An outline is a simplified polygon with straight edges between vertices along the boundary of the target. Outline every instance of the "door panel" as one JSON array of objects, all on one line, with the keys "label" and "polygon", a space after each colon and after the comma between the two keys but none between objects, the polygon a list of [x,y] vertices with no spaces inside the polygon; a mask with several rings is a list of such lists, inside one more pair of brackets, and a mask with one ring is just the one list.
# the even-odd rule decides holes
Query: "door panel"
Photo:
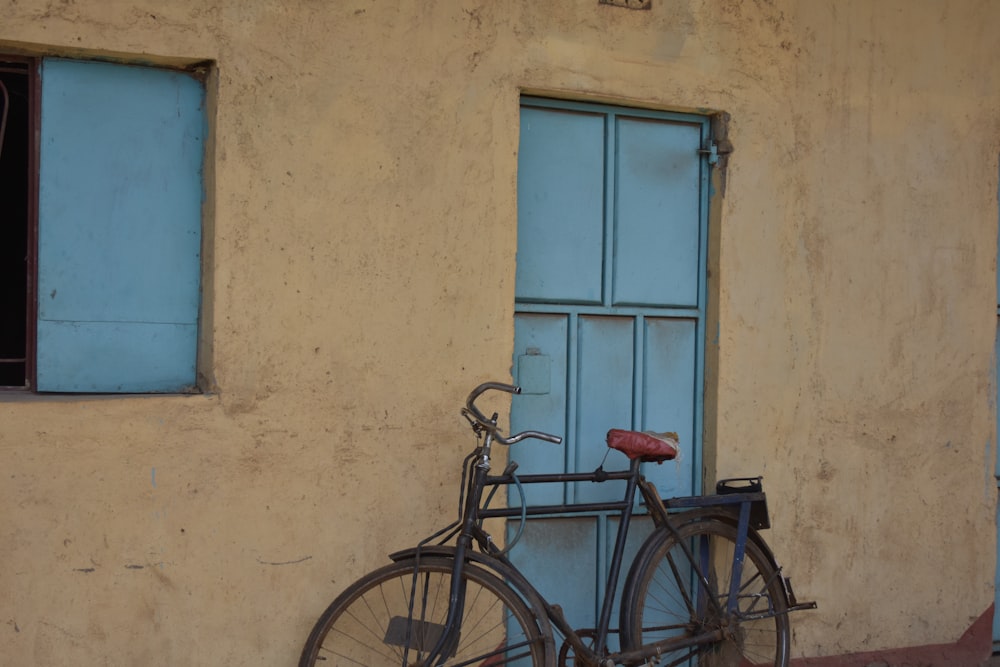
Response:
[{"label": "door panel", "polygon": [[699,440],[694,417],[698,408],[697,342],[696,338],[697,324],[694,320],[645,317],[643,388],[641,393],[643,402],[641,429],[660,432],[673,431],[679,435],[680,451],[677,459],[660,464],[644,464],[644,475],[654,483],[663,497],[690,495],[695,492],[691,461],[694,446]]},{"label": "door panel", "polygon": [[526,108],[522,111],[518,185],[519,240],[516,273],[516,299],[527,301],[563,301],[577,303],[600,303],[602,295],[602,273],[604,230],[604,119],[602,115]]},{"label": "door panel", "polygon": [[[651,518],[647,516],[635,516],[630,526],[623,556],[624,567],[618,582],[614,597],[615,603],[612,609],[611,617],[613,626],[617,623],[620,613],[620,601],[629,565],[646,539],[652,532],[653,526]],[[614,537],[617,533],[619,522],[618,518],[612,517],[607,519],[607,533],[610,537],[605,542],[604,562],[609,564],[613,557]],[[613,651],[618,649],[617,635],[613,634],[609,636],[609,648]],[[599,587],[603,595],[604,581],[602,580]]]},{"label": "door panel", "polygon": [[702,144],[699,126],[681,126],[648,120],[627,118],[617,120],[618,137],[615,223],[614,304],[697,306],[698,300],[700,227],[690,222],[698,219],[700,204],[699,190],[689,186],[699,179],[699,161],[693,158]]},{"label": "door panel", "polygon": [[[559,379],[567,377],[568,341],[568,316],[563,314],[526,314],[517,315],[515,326],[515,348],[518,352],[515,361],[514,377],[517,382],[523,383],[522,394],[513,397],[511,416],[511,433],[531,429],[556,434],[564,434],[567,421],[567,384]],[[535,440],[528,440],[510,447],[510,457],[519,463],[522,471],[564,471],[568,451],[572,451],[570,444],[565,440],[562,446]],[[532,485],[530,500],[535,505],[560,504],[564,502],[564,490],[561,484]],[[548,373],[548,392],[540,393],[540,388],[531,386],[530,379],[522,372],[530,364],[535,364],[531,374]]]},{"label": "door panel", "polygon": [[[516,548],[518,567],[549,601],[557,601],[562,606],[567,619],[574,628],[593,627],[595,617],[595,603],[600,588],[599,577],[598,546],[599,542],[598,525],[591,519],[561,518],[527,520],[523,535]],[[571,562],[564,559],[568,553],[574,554]],[[512,530],[516,528],[516,521],[511,521]]]},{"label": "door panel", "polygon": [[[609,429],[632,425],[633,406],[634,318],[585,316],[580,318],[578,364],[579,376],[576,388],[577,446],[573,471],[592,471],[600,465],[606,454],[605,436]],[[577,502],[596,502],[621,499],[623,491],[622,484],[609,482],[604,484],[578,483],[574,499]],[[622,466],[624,458],[619,452],[613,452],[613,459],[609,463],[609,469]]]}]

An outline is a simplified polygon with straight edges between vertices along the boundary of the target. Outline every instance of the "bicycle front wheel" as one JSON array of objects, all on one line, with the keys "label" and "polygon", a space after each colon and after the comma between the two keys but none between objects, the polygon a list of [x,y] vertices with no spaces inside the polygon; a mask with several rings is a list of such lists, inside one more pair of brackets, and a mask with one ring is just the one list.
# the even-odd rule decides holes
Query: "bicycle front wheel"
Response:
[{"label": "bicycle front wheel", "polygon": [[[429,654],[445,631],[454,560],[446,557],[421,557],[418,563],[412,559],[394,563],[369,574],[344,591],[320,617],[306,643],[299,663],[300,667],[328,666],[403,667],[427,664]],[[497,576],[470,563],[464,563],[462,576],[465,582],[465,602],[458,630],[445,652],[433,664],[454,667],[464,665],[544,665],[544,642],[531,611],[518,595]]]},{"label": "bicycle front wheel", "polygon": [[[665,529],[655,533],[637,557],[622,604],[622,642],[627,649],[636,650],[654,643],[671,640],[656,665],[689,665],[693,667],[745,667],[752,665],[788,667],[790,639],[786,595],[779,573],[757,535],[748,537],[742,573],[736,591],[735,607],[729,610],[733,564],[738,530],[731,523],[715,518],[703,517],[679,526],[676,535]],[[697,637],[706,637],[714,631],[722,638],[706,644],[683,643]]]}]

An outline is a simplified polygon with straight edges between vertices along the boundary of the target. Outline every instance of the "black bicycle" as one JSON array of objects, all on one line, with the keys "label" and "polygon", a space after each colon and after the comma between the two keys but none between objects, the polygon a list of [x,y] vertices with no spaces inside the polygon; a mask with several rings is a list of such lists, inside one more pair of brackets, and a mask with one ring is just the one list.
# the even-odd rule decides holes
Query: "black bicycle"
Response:
[{"label": "black bicycle", "polygon": [[[720,481],[715,495],[663,499],[639,471],[641,462],[663,462],[677,456],[676,435],[610,430],[607,445],[629,456],[628,470],[575,473],[517,475],[512,461],[500,475],[491,475],[491,446],[535,439],[561,444],[557,436],[530,430],[503,438],[495,415],[487,419],[474,403],[487,389],[519,394],[518,386],[486,382],[471,392],[462,411],[477,436],[477,447],[464,461],[459,518],[413,548],[390,555],[391,563],[361,578],[338,596],[319,618],[303,648],[299,667],[321,665],[399,667],[524,665],[604,667],[649,665],[742,667],[746,665],[788,666],[790,645],[789,612],[817,607],[814,602],[797,603],[790,584],[758,531],[770,525],[760,477]],[[559,606],[544,599],[483,527],[487,519],[580,513],[591,511],[618,511],[621,515],[597,628],[571,628]],[[523,500],[525,485],[555,482],[603,482],[611,480],[625,481],[625,496],[618,502],[529,507]],[[654,527],[627,570],[620,598],[618,627],[612,625],[612,610],[637,491]],[[514,506],[488,507],[496,492],[514,485],[522,501]]]}]

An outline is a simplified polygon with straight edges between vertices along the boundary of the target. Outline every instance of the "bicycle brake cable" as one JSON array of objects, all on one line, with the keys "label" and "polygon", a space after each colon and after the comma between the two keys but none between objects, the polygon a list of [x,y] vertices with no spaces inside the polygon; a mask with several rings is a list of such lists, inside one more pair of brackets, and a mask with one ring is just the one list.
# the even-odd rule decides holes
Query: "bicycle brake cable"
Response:
[{"label": "bicycle brake cable", "polygon": [[512,472],[511,475],[518,492],[520,503],[520,513],[518,529],[515,535],[502,551],[504,555],[512,549],[518,542],[521,538],[526,524],[526,499],[524,490],[522,484],[516,474]]},{"label": "bicycle brake cable", "polygon": [[[497,555],[504,556],[511,551],[522,537],[526,522],[526,498],[523,486],[515,472],[512,469],[509,474],[518,492],[520,503],[520,512],[518,529],[514,536]],[[500,485],[497,485],[491,490],[483,504],[484,511],[488,507]],[[480,525],[481,529],[484,519],[480,519]]]}]

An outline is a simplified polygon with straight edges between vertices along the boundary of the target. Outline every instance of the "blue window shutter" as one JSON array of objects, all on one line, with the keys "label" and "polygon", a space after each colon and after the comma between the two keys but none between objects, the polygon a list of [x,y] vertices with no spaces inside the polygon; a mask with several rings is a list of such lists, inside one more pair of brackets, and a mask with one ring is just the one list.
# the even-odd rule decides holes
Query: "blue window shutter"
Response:
[{"label": "blue window shutter", "polygon": [[46,58],[42,63],[38,227],[37,390],[64,392],[173,392],[191,390],[195,383],[200,282],[203,139],[205,134],[204,87],[196,78],[183,72],[101,63]]}]

